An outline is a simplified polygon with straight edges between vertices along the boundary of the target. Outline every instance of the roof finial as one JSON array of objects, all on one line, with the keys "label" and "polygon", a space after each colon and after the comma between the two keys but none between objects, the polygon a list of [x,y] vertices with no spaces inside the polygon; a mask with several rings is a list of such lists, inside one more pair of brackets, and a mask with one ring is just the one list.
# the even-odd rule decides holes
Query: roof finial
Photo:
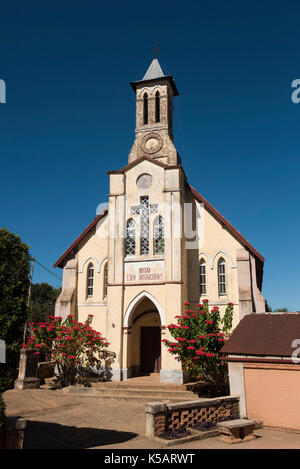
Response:
[{"label": "roof finial", "polygon": [[158,44],[158,42],[156,42],[154,50],[154,57],[157,58],[158,56],[159,49]]}]

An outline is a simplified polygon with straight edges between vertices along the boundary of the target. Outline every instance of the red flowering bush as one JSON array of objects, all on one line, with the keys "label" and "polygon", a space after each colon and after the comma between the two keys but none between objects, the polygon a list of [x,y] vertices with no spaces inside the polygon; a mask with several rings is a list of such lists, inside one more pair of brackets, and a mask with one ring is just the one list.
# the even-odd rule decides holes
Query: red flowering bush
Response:
[{"label": "red flowering bush", "polygon": [[114,353],[108,350],[109,343],[102,335],[91,327],[93,316],[89,315],[87,320],[83,323],[75,321],[71,314],[63,321],[62,317],[47,316],[48,322],[30,323],[31,329],[31,335],[28,340],[23,346],[33,350],[35,355],[45,353],[49,358],[55,368],[55,372],[60,387],[76,384],[76,376],[82,375],[88,371],[98,370],[104,366],[109,367],[115,357]]},{"label": "red flowering bush", "polygon": [[183,370],[189,373],[192,379],[204,381],[209,384],[212,395],[220,395],[228,393],[228,373],[227,364],[223,361],[220,355],[220,351],[232,327],[233,311],[233,303],[228,303],[225,313],[221,320],[218,306],[213,308],[209,312],[208,301],[204,299],[203,304],[198,304],[195,310],[190,309],[190,303],[184,303],[185,311],[180,315],[174,316],[177,320],[177,324],[171,324],[167,326],[172,336],[175,340],[171,341],[166,339],[162,340],[172,355],[175,355],[176,360],[181,362]]}]

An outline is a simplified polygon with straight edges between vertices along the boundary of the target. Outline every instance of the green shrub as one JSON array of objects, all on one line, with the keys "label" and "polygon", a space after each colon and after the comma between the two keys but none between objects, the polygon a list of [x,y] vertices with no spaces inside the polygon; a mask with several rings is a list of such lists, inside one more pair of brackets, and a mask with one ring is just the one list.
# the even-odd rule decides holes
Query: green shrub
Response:
[{"label": "green shrub", "polygon": [[233,312],[233,303],[228,303],[225,313],[222,319],[220,317],[219,307],[214,307],[209,311],[208,304],[208,300],[204,300],[202,304],[198,304],[195,310],[190,310],[190,303],[185,303],[185,311],[180,315],[174,316],[177,320],[177,324],[174,323],[167,326],[174,340],[163,339],[162,341],[168,349],[168,352],[175,356],[175,359],[181,362],[183,370],[189,373],[191,379],[205,381],[209,386],[211,392],[214,396],[227,394],[229,390],[228,385],[229,384],[227,363],[222,360],[222,355],[220,351],[229,335],[232,326]]}]

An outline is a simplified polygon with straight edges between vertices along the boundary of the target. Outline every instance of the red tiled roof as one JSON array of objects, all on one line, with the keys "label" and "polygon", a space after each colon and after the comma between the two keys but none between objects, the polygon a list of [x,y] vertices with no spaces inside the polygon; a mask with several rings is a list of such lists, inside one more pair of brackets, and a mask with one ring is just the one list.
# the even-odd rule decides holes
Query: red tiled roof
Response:
[{"label": "red tiled roof", "polygon": [[246,246],[254,255],[256,257],[264,264],[264,257],[245,239],[231,224],[199,193],[192,186],[188,184],[189,187],[192,193],[199,202],[203,203],[205,208],[217,218],[228,230],[232,234],[240,241],[242,245]]},{"label": "red tiled roof", "polygon": [[54,267],[63,267],[62,263],[68,255],[77,245],[84,237],[103,217],[107,215],[109,209],[105,208],[87,227],[76,239],[62,255],[59,259],[55,262]]}]

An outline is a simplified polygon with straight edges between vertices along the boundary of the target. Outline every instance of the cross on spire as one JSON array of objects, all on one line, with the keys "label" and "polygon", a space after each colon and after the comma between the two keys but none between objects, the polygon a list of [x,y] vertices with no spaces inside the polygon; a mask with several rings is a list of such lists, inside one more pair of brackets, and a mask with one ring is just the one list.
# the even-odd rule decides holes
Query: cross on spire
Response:
[{"label": "cross on spire", "polygon": [[154,50],[154,57],[157,58],[158,56],[159,49],[158,44],[157,42],[156,42]]}]

